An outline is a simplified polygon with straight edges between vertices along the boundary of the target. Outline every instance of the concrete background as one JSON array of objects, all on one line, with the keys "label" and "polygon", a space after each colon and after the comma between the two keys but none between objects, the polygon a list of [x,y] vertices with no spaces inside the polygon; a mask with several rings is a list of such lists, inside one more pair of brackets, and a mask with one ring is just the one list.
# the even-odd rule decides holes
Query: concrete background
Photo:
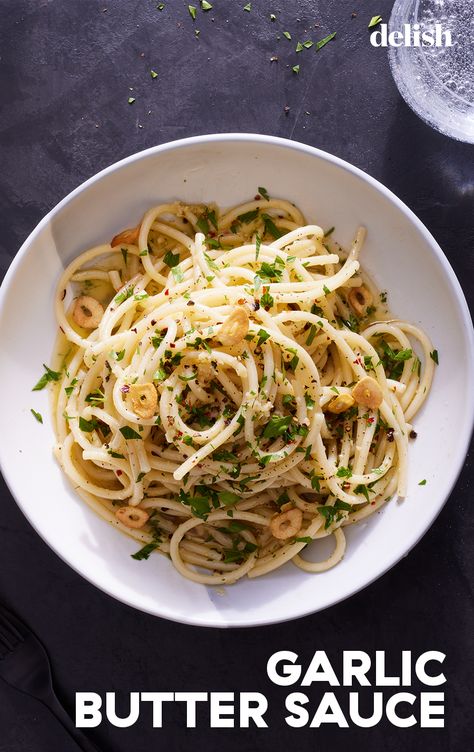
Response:
[{"label": "concrete background", "polygon": [[[447,139],[421,122],[402,101],[391,78],[385,50],[371,48],[367,24],[372,15],[381,14],[387,21],[392,4],[389,0],[253,0],[251,13],[243,11],[244,0],[214,0],[211,12],[198,11],[194,24],[183,0],[166,0],[162,11],[150,0],[4,0],[0,1],[0,152],[0,270],[3,274],[24,239],[47,211],[82,181],[116,160],[152,145],[185,136],[213,132],[242,131],[275,134],[317,146],[350,161],[384,183],[412,208],[439,241],[460,279],[469,302],[473,303],[474,172],[473,147]],[[183,713],[172,709],[165,729],[153,731],[149,712],[132,729],[118,730],[105,723],[89,735],[104,752],[147,751],[153,749],[239,752],[283,749],[379,752],[466,751],[473,736],[472,635],[474,631],[472,465],[467,465],[444,511],[418,546],[387,575],[351,599],[325,612],[294,622],[264,629],[217,631],[185,627],[144,615],[115,602],[81,579],[52,553],[26,522],[5,486],[1,485],[0,548],[0,599],[15,609],[39,635],[50,653],[58,694],[71,712],[76,691],[116,691],[125,702],[128,691],[193,690],[261,691],[269,697],[269,730],[209,730],[203,722],[194,730],[185,730]],[[307,661],[318,647],[326,650],[337,666],[342,649],[386,650],[389,667],[394,669],[401,649],[446,651],[446,729],[395,729],[384,723],[370,730],[292,729],[283,724],[286,689],[274,687],[266,677],[265,663],[273,651],[290,648]],[[66,752],[77,749],[43,707],[0,683],[0,752]],[[295,52],[296,40],[317,40],[336,30],[337,38],[320,51]],[[1,440],[8,441],[8,426],[2,426]],[[292,32],[291,43],[282,36],[283,29]],[[297,62],[302,66],[298,76],[290,70]],[[317,689],[308,691],[316,706]],[[37,491],[47,502],[47,488]]]}]

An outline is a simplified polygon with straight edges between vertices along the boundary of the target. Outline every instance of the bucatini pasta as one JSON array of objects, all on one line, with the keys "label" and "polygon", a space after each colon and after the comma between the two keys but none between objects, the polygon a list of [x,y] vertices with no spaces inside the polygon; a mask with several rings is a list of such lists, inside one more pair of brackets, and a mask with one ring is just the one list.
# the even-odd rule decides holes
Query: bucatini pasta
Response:
[{"label": "bucatini pasta", "polygon": [[[405,321],[389,318],[381,296],[361,270],[359,262],[365,231],[360,227],[348,253],[316,224],[307,224],[300,211],[288,201],[270,198],[264,188],[254,200],[223,212],[215,205],[165,204],[149,209],[137,227],[120,232],[110,243],[85,251],[68,266],[58,283],[55,304],[60,333],[54,374],[55,455],[80,496],[107,520],[143,544],[133,558],[145,560],[154,549],[168,555],[180,574],[202,584],[221,584],[263,575],[290,561],[307,572],[322,572],[341,560],[345,547],[344,527],[378,510],[393,494],[406,495],[408,440],[415,435],[410,422],[429,392],[434,366],[431,343],[423,332]],[[319,564],[303,558],[304,548],[314,540],[333,535],[334,552]]]}]

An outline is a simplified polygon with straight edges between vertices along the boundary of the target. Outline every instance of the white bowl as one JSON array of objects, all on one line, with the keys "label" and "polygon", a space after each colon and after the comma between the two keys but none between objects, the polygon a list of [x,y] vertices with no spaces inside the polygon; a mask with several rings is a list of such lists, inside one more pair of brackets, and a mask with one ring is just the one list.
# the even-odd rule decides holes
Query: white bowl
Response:
[{"label": "white bowl", "polygon": [[[191,138],[152,148],[111,166],[76,189],[39,223],[17,255],[2,285],[0,305],[1,370],[0,375],[0,413],[3,427],[0,455],[1,468],[14,497],[32,525],[59,556],[84,577],[114,597],[140,610],[182,622],[215,627],[261,625],[294,618],[323,609],[357,592],[391,567],[414,546],[436,517],[451,492],[467,451],[474,413],[474,340],[468,309],[459,284],[444,254],[424,226],[401,201],[375,180],[339,159],[308,146],[268,136],[226,134]],[[251,197],[262,184],[274,195],[292,199],[310,219],[326,228],[335,225],[335,238],[347,245],[359,223],[369,228],[362,261],[380,289],[388,289],[391,310],[422,327],[430,335],[441,356],[432,391],[416,422],[418,438],[410,447],[408,496],[404,502],[392,501],[368,521],[349,528],[347,552],[341,564],[322,574],[307,574],[290,564],[259,580],[244,580],[223,590],[198,585],[182,578],[166,558],[156,555],[140,563],[129,557],[138,547],[93,513],[71,488],[52,455],[53,434],[46,391],[31,392],[52,352],[56,329],[53,313],[53,291],[63,267],[84,249],[107,240],[124,227],[133,225],[148,207],[177,196],[188,202],[214,201],[227,206]],[[34,421],[30,407],[44,414],[44,426]]]}]

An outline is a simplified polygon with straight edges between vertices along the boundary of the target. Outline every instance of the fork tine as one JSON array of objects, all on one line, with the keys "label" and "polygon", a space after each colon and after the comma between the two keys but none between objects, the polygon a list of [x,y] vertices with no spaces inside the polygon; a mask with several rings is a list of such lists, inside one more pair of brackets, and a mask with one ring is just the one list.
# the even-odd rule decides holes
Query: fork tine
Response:
[{"label": "fork tine", "polygon": [[14,620],[12,615],[2,606],[0,604],[0,626],[6,629],[19,641],[23,641],[24,637],[17,627]]},{"label": "fork tine", "polygon": [[18,640],[14,639],[10,636],[5,631],[0,628],[0,643],[8,652],[12,651],[17,644],[18,644]]}]

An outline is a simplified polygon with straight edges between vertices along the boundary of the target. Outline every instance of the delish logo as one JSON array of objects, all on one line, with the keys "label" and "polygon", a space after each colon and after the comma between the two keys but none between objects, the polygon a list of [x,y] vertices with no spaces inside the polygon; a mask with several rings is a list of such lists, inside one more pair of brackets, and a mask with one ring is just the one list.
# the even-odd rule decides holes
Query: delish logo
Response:
[{"label": "delish logo", "polygon": [[399,47],[403,46],[410,47],[448,47],[453,46],[451,31],[447,30],[443,30],[441,24],[436,24],[429,30],[421,31],[418,23],[413,24],[405,23],[402,30],[396,30],[389,33],[388,31],[387,24],[381,24],[380,28],[371,33],[370,38],[371,44],[376,47],[388,47],[386,46]]}]

